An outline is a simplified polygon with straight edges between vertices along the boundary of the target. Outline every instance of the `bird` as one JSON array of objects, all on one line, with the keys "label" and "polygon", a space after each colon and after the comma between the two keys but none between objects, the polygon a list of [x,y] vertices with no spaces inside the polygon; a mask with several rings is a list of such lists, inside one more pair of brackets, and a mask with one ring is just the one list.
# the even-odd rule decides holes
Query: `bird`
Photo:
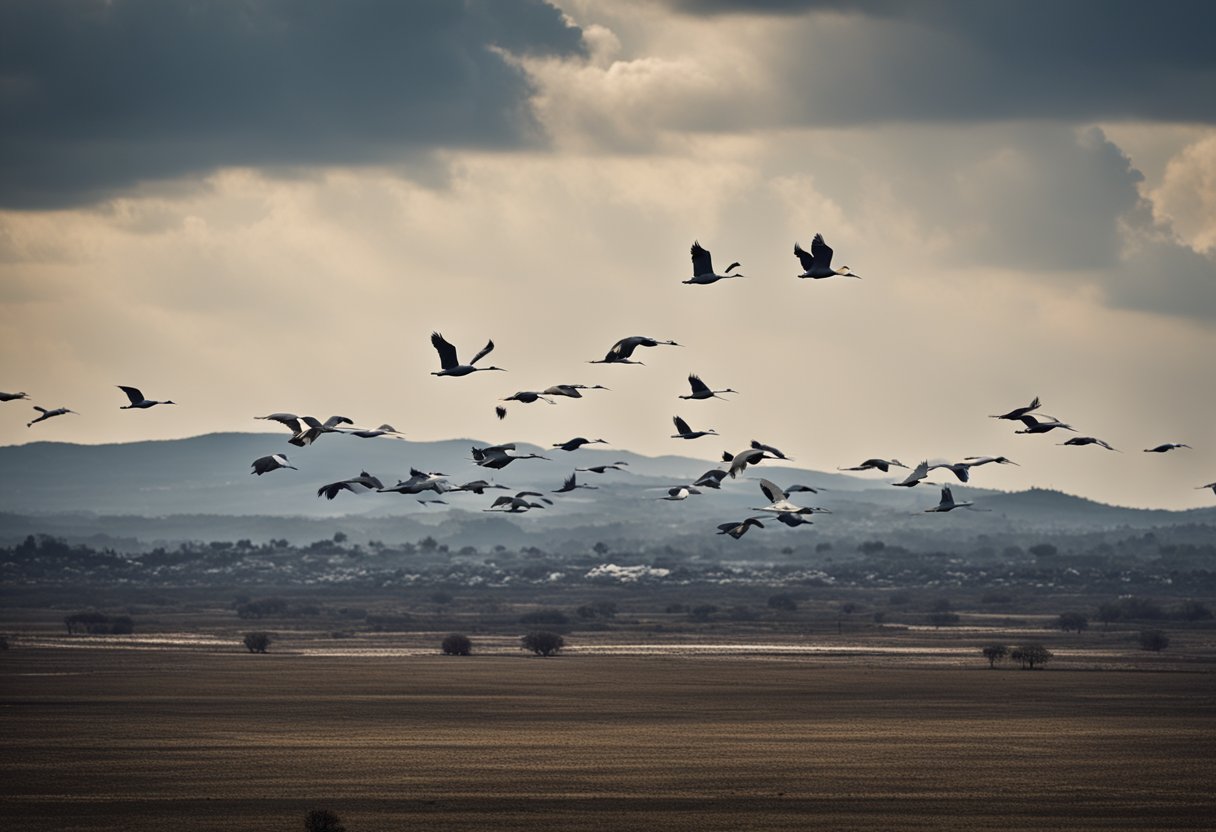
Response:
[{"label": "bird", "polygon": [[440,499],[416,499],[419,504],[424,506],[429,504],[436,505],[447,505],[447,501]]},{"label": "bird", "polygon": [[499,420],[504,420],[508,412],[506,407],[499,405],[495,407],[495,412]]},{"label": "bird", "polygon": [[564,451],[574,451],[585,445],[598,443],[607,444],[606,440],[600,439],[589,440],[583,437],[575,437],[565,442],[553,445],[550,447],[559,448]]},{"label": "bird", "polygon": [[628,462],[622,461],[618,461],[611,464],[607,464],[575,469],[578,472],[587,472],[599,474],[603,474],[608,470],[623,470],[622,466],[627,466]]},{"label": "bird", "polygon": [[673,423],[677,432],[670,437],[690,440],[709,435],[717,435],[716,430],[712,429],[701,431],[693,431],[687,423],[677,415],[673,417]]},{"label": "bird", "polygon": [[390,424],[385,423],[374,429],[339,429],[338,432],[362,438],[376,438],[384,436],[396,439],[404,439],[403,435]]},{"label": "bird", "polygon": [[1025,414],[1017,418],[1026,426],[1025,429],[1014,431],[1018,434],[1033,434],[1046,433],[1054,429],[1060,428],[1075,431],[1072,426],[1054,419],[1047,421],[1041,421],[1034,416],[1029,414]]},{"label": "bird", "polygon": [[801,492],[807,492],[817,494],[822,490],[829,490],[821,487],[817,488],[800,484],[794,484],[785,488],[784,490],[787,497],[792,493]]},{"label": "bird", "polygon": [[776,517],[777,520],[792,528],[802,525],[810,525],[814,522],[805,514],[779,513]]},{"label": "bird", "polygon": [[646,336],[630,336],[620,340],[609,350],[604,359],[591,361],[587,363],[597,363],[644,364],[639,361],[634,361],[630,358],[637,347],[653,347],[661,345],[682,346],[674,341],[665,341]]},{"label": "bird", "polygon": [[765,528],[759,518],[751,517],[741,521],[724,523],[719,525],[717,534],[723,534],[728,535],[737,540],[740,538],[752,527]]},{"label": "bird", "polygon": [[865,460],[857,466],[845,467],[838,467],[837,470],[846,471],[857,471],[878,470],[883,473],[887,473],[891,467],[909,468],[897,459],[888,459],[872,458]]},{"label": "bird", "polygon": [[567,493],[575,490],[579,488],[592,489],[596,489],[599,487],[577,483],[576,478],[576,474],[572,473],[569,477],[564,480],[562,487],[550,493]]},{"label": "bird", "polygon": [[331,416],[323,423],[311,416],[302,416],[299,420],[308,426],[293,435],[287,442],[298,447],[310,446],[321,434],[342,432],[338,425],[344,424],[353,425],[353,420],[343,416]]},{"label": "bird", "polygon": [[1144,449],[1144,452],[1159,453],[1165,453],[1174,450],[1184,448],[1192,448],[1188,444],[1175,442],[1167,442],[1151,448]]},{"label": "bird", "polygon": [[379,479],[363,470],[359,476],[321,486],[317,491],[317,497],[323,496],[332,501],[343,489],[357,495],[372,489],[383,489],[383,484]]},{"label": "bird", "polygon": [[860,278],[860,276],[854,273],[846,266],[836,269],[831,269],[831,263],[833,251],[825,242],[821,234],[816,233],[812,241],[810,252],[805,251],[799,244],[795,242],[794,253],[800,262],[804,271],[796,277],[803,278],[819,279],[837,276],[849,276]]},{"label": "bird", "polygon": [[930,467],[928,461],[924,459],[903,481],[896,483],[892,483],[892,485],[906,487],[914,487],[921,483],[929,474]]},{"label": "bird", "polygon": [[733,479],[750,465],[754,465],[766,459],[777,458],[767,455],[763,449],[750,448],[735,454],[724,452],[722,456],[722,461],[730,463],[728,475]]},{"label": "bird", "polygon": [[1004,414],[998,415],[991,415],[990,418],[1006,420],[1019,420],[1027,414],[1040,408],[1041,404],[1037,395],[1028,406],[1015,408]]},{"label": "bird", "polygon": [[78,415],[78,413],[67,408],[63,407],[49,410],[40,406],[35,405],[34,408],[42,414],[26,424],[27,428],[39,422],[55,417],[70,413]]},{"label": "bird", "polygon": [[1215,495],[1216,493],[1216,481],[1202,486],[1196,487],[1196,490],[1200,490],[1211,489]]},{"label": "bird", "polygon": [[712,469],[707,471],[698,478],[691,484],[695,487],[706,487],[714,489],[720,489],[722,480],[727,476],[727,471],[722,469]]},{"label": "bird", "polygon": [[439,356],[442,370],[430,374],[436,376],[459,377],[478,371],[506,371],[496,366],[482,367],[474,366],[478,361],[494,349],[494,342],[490,339],[484,348],[467,364],[461,364],[458,359],[456,349],[437,332],[432,332],[431,341]]},{"label": "bird", "polygon": [[266,473],[283,468],[289,468],[294,470],[298,470],[296,466],[292,465],[286,455],[280,454],[274,454],[256,459],[252,464],[252,469],[251,473],[260,476]]},{"label": "bird", "polygon": [[693,275],[690,279],[682,281],[684,284],[707,285],[722,279],[746,276],[741,273],[730,274],[735,269],[742,265],[738,262],[734,262],[721,274],[714,274],[710,252],[701,246],[698,241],[694,241],[690,250],[693,269]]},{"label": "bird", "polygon": [[792,514],[808,514],[813,513],[813,509],[796,505],[788,500],[788,493],[773,482],[762,478],[759,482],[760,488],[765,497],[770,500],[770,505],[765,507],[751,507],[750,510],[767,512],[777,514],[787,513]]},{"label": "bird", "polygon": [[923,511],[926,513],[949,512],[957,508],[966,508],[974,510],[983,510],[973,508],[973,503],[969,501],[965,502],[955,502],[953,498],[951,490],[949,486],[942,486],[940,501],[938,505]]},{"label": "bird", "polygon": [[439,495],[451,489],[446,484],[446,475],[438,472],[423,472],[414,468],[410,468],[410,478],[406,480],[401,480],[393,487],[381,487],[377,488],[378,493],[395,493],[416,495],[426,491],[432,491]]},{"label": "bird", "polygon": [[929,465],[928,471],[940,468],[949,470],[955,474],[959,481],[965,483],[969,481],[970,475],[970,463],[964,462],[958,463],[938,463]]},{"label": "bird", "polygon": [[510,396],[499,401],[516,401],[522,403],[533,403],[539,400],[542,400],[550,404],[556,404],[553,400],[535,391],[519,391]]},{"label": "bird", "polygon": [[494,469],[502,469],[515,460],[524,459],[549,459],[537,454],[515,454],[515,443],[506,444],[481,448],[473,447],[471,450],[474,461],[478,466]]},{"label": "bird", "polygon": [[14,393],[0,392],[0,402],[5,402],[17,400],[28,399],[27,393],[23,392]]},{"label": "bird", "polygon": [[[547,505],[553,505],[552,501],[538,492],[530,491],[521,491],[512,496],[503,495],[495,499],[490,508],[482,510],[487,511],[503,510],[513,513],[523,512],[533,508],[543,508]],[[538,497],[541,502],[531,502],[524,498],[531,497]]]},{"label": "bird", "polygon": [[771,458],[789,461],[794,461],[788,457],[782,452],[773,446],[761,443],[756,440],[752,440],[749,446],[753,449],[763,451],[769,454]]},{"label": "bird", "polygon": [[484,480],[477,480],[452,488],[451,491],[466,491],[482,496],[487,489],[499,489],[508,490],[508,486],[490,483]]},{"label": "bird", "polygon": [[129,404],[119,408],[122,409],[147,409],[159,404],[172,405],[177,404],[170,400],[159,401],[147,399],[139,389],[131,386],[117,385],[118,389],[122,390],[129,399]]},{"label": "bird", "polygon": [[557,384],[549,387],[542,391],[543,395],[562,396],[573,398],[582,398],[581,390],[591,390],[598,389],[607,390],[611,389],[601,385],[565,384]]},{"label": "bird", "polygon": [[689,374],[688,379],[691,389],[691,395],[680,395],[679,398],[687,400],[702,400],[712,398],[723,398],[718,393],[735,393],[739,392],[729,388],[720,390],[712,390],[703,382],[697,374]]},{"label": "bird", "polygon": [[667,489],[667,496],[661,497],[656,499],[668,501],[682,501],[693,495],[699,495],[703,492],[692,486],[677,486]]},{"label": "bird", "polygon": [[1077,437],[1072,437],[1062,443],[1057,443],[1058,445],[1071,446],[1076,446],[1097,445],[1108,450],[1120,452],[1104,441],[1091,436],[1081,436]]},{"label": "bird", "polygon": [[1003,456],[969,456],[964,458],[972,468],[992,463],[1001,464],[1012,464],[1020,467],[1019,464]]}]

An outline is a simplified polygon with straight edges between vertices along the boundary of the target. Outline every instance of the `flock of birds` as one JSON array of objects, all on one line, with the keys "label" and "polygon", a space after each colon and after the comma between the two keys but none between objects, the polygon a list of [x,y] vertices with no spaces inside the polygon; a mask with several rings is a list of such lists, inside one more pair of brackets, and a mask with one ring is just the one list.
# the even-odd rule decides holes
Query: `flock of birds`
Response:
[{"label": "flock of birds", "polygon": [[[447,474],[410,469],[410,477],[389,487],[368,472],[318,487],[317,496],[332,500],[344,491],[356,494],[370,491],[414,495],[423,504],[445,503],[444,495],[461,492],[483,495],[489,490],[511,488],[482,478],[454,485]],[[985,511],[969,501],[955,501],[950,486],[927,481],[933,470],[947,470],[960,482],[969,483],[972,470],[989,464],[1019,464],[1003,456],[969,456],[958,462],[920,462],[913,469],[896,459],[871,458],[837,470],[853,472],[878,471],[885,474],[898,467],[911,472],[893,486],[941,485],[939,504],[922,510],[927,513],[945,513],[958,509]],[[774,519],[790,527],[812,524],[811,516],[829,510],[795,503],[791,498],[796,493],[816,494],[822,489],[796,484],[783,488],[771,480],[760,478],[758,487],[769,504],[751,508],[760,515],[720,524],[717,533],[739,539],[752,528],[764,528],[762,520]],[[333,415],[323,422],[311,416],[280,412],[254,418],[276,422],[290,431],[289,444],[305,448],[326,434],[341,434],[367,439],[403,439],[403,434],[387,423],[375,428],[358,428],[348,417]],[[724,467],[712,468],[690,483],[671,486],[659,501],[681,501],[721,487],[724,478],[736,479],[745,469],[767,460],[791,460],[776,447],[753,440],[745,450],[721,455]],[[456,348],[436,331],[430,338],[441,365],[436,377],[464,377],[480,371],[506,371],[498,366],[477,366],[495,347],[492,339],[466,363],[461,362]],[[817,233],[808,252],[795,242],[794,253],[804,270],[798,278],[860,277],[846,266],[832,268],[833,251]],[[1037,396],[1031,403],[990,418],[1021,422],[1020,434],[1045,434],[1056,430],[1077,432],[1070,424],[1038,412],[1042,404]],[[520,453],[514,443],[471,448],[471,459],[478,467],[498,471],[519,460],[550,459],[540,454]],[[720,274],[714,271],[711,253],[695,241],[691,248],[693,275],[682,283],[707,286],[721,280],[744,277],[735,261]],[[643,365],[633,357],[639,348],[681,345],[647,336],[628,336],[617,341],[602,358],[587,363]],[[554,397],[583,398],[583,391],[609,390],[602,385],[558,384],[539,391],[518,391],[500,401],[527,404],[543,401],[553,405]],[[553,505],[551,497],[535,490],[497,496],[486,510],[520,513]],[[577,474],[623,471],[627,461],[576,468],[552,494],[566,494],[595,486],[577,482]],[[730,388],[713,389],[694,373],[688,376],[690,392],[678,398],[690,401],[719,399],[738,392]],[[259,476],[283,469],[298,470],[284,453],[276,453],[253,460],[251,474]],[[137,387],[118,385],[129,401],[119,409],[142,410],[161,405],[174,405],[174,401],[148,399]],[[714,429],[694,430],[686,420],[675,414],[673,439],[692,440],[718,435]],[[65,407],[49,409],[34,404],[37,415],[26,427],[63,415],[77,413]],[[576,437],[551,447],[570,453],[591,444],[607,444],[605,440]],[[1096,437],[1077,435],[1057,444],[1068,446],[1094,445],[1117,452],[1110,444]],[[1158,454],[1191,447],[1182,442],[1168,442],[1142,450]],[[28,394],[0,392],[0,403],[28,399]],[[505,405],[496,405],[498,419],[507,417]],[[1216,490],[1216,481],[1196,488]]]}]

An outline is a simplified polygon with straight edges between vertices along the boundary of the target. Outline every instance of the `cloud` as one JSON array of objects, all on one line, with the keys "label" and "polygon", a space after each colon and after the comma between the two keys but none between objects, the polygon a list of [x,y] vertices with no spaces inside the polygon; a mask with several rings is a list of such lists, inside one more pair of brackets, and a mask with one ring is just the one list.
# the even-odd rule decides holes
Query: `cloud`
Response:
[{"label": "cloud", "polygon": [[1167,223],[1195,249],[1209,253],[1216,253],[1216,134],[1187,146],[1167,163],[1162,183],[1152,191],[1154,215],[1159,222]]},{"label": "cloud", "polygon": [[430,150],[462,148],[514,148],[536,144],[541,136],[529,104],[535,91],[523,71],[505,55],[562,56],[583,54],[580,34],[557,9],[538,0],[447,2],[442,0],[322,2],[318,0],[259,0],[247,3],[165,3],[158,0],[14,0],[0,6],[0,206],[26,208],[66,206],[106,198],[139,182],[200,174],[230,166],[276,167],[424,162]]},{"label": "cloud", "polygon": [[937,0],[813,0],[753,3],[724,0],[676,0],[671,6],[692,20],[732,13],[734,20],[776,15],[766,41],[751,44],[766,55],[773,70],[773,92],[782,96],[787,123],[848,125],[890,121],[930,121],[1047,118],[1085,122],[1106,119],[1143,119],[1211,123],[1216,120],[1216,98],[1209,93],[1216,81],[1216,52],[1210,48],[1210,33],[1216,26],[1216,6],[1201,0],[1183,0],[1160,10],[1132,0],[1075,0],[1071,2],[972,3]]}]

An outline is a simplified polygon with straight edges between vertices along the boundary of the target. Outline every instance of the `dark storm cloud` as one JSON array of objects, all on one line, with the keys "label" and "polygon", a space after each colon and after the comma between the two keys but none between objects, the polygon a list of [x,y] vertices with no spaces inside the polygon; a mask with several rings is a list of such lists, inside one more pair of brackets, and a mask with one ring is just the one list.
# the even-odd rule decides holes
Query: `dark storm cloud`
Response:
[{"label": "dark storm cloud", "polygon": [[342,0],[249,0],[245,2],[166,2],[158,0],[8,0],[0,10],[0,207],[47,207],[96,200],[137,182],[204,172],[225,165],[280,166],[392,162],[444,147],[514,147],[536,141],[539,133],[528,104],[532,91],[526,76],[493,48],[534,55],[581,54],[581,32],[567,26],[558,10],[537,0]]},{"label": "dark storm cloud", "polygon": [[1018,3],[929,0],[822,0],[743,2],[724,0],[674,0],[674,7],[689,14],[808,14],[793,37],[774,50],[779,75],[790,83],[786,112],[793,123],[862,123],[891,120],[962,120],[1011,118],[1134,119],[1216,122],[1216,51],[1211,44],[1216,25],[1216,3],[1194,0],[1149,5],[1138,0],[1027,0]]}]

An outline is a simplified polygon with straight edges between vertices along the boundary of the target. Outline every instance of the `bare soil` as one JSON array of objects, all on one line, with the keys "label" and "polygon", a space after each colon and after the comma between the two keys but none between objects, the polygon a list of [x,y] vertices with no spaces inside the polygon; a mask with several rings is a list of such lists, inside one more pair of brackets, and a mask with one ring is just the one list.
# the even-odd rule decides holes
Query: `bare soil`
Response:
[{"label": "bare soil", "polygon": [[923,666],[807,656],[569,654],[549,659],[499,654],[468,657],[333,655],[27,647],[0,653],[0,811],[6,828],[66,832],[197,830],[299,830],[310,808],[327,808],[339,814],[350,832],[386,830],[697,830],[917,829],[1020,830],[1212,829],[1216,813],[1216,676],[1209,672],[1055,666],[1031,672],[975,666]]}]

